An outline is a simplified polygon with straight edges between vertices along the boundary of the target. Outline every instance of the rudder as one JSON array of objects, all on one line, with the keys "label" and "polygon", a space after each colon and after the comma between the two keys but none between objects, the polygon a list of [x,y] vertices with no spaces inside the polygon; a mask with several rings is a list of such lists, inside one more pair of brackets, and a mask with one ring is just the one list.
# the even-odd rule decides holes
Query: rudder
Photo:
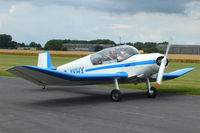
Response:
[{"label": "rudder", "polygon": [[50,55],[49,51],[44,51],[46,52],[40,52],[38,58],[38,62],[37,66],[42,68],[55,69],[56,69],[52,64]]}]

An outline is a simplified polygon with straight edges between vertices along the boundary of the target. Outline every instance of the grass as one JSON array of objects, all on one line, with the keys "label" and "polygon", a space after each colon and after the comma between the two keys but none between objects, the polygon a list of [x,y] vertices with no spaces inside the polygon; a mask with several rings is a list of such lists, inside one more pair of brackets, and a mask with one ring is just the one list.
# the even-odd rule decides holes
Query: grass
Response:
[{"label": "grass", "polygon": [[[8,55],[17,55],[32,56],[37,56],[39,52],[43,52],[44,50],[19,50],[14,49],[10,50],[6,49],[0,49],[0,54],[5,55],[5,54]],[[82,51],[75,51],[77,52],[71,51],[49,51],[52,56],[68,57],[82,57],[93,53],[94,52]]]},{"label": "grass", "polygon": [[[15,55],[0,55],[0,76],[10,76],[14,77],[16,76],[5,71],[7,70],[7,69],[15,66],[26,65],[30,65],[37,66],[37,56],[31,56]],[[58,66],[74,60],[78,58],[75,57],[51,57],[53,64],[53,65]]]},{"label": "grass", "polygon": [[[162,92],[174,93],[185,94],[200,95],[200,64],[198,63],[181,63],[171,62],[168,67],[166,71],[167,72],[175,71],[175,70],[179,69],[192,67],[196,67],[197,68],[193,71],[181,77],[176,79],[163,82],[162,86],[158,90]],[[30,56],[12,55],[0,55],[0,76],[15,76],[5,71],[6,70],[14,66],[23,65],[32,65],[36,66],[37,64],[37,56]],[[78,58],[75,57],[52,57],[52,61],[54,66],[58,66],[74,60]],[[120,84],[121,89],[122,88],[135,89],[146,90],[146,84],[142,83],[142,84],[135,85],[133,84]],[[155,83],[151,83],[152,86],[155,86]],[[113,85],[105,85],[107,86],[114,87]]]}]

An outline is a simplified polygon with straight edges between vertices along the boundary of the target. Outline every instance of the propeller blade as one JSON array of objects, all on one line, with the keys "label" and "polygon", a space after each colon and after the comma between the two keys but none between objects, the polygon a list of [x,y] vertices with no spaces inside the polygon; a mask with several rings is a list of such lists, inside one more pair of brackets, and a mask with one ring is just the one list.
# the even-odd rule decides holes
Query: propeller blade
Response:
[{"label": "propeller blade", "polygon": [[165,66],[167,61],[166,56],[162,59],[161,63],[158,74],[156,84],[159,88],[160,87],[163,77],[164,69],[165,71]]},{"label": "propeller blade", "polygon": [[161,64],[159,69],[157,78],[156,83],[156,84],[159,88],[162,82],[164,72],[166,63],[167,63],[167,55],[168,55],[171,44],[172,38],[170,38],[170,41],[167,48],[164,58],[161,60]]}]

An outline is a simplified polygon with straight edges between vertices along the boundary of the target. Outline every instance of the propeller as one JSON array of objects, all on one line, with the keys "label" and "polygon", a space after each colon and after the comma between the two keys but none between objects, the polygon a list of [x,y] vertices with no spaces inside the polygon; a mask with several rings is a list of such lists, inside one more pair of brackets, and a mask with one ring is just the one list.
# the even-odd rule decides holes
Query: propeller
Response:
[{"label": "propeller", "polygon": [[159,88],[162,82],[164,72],[166,63],[167,63],[167,57],[171,44],[171,43],[173,40],[170,36],[170,40],[168,45],[167,48],[164,58],[161,60],[160,68],[159,69],[157,78],[156,83],[156,84]]}]

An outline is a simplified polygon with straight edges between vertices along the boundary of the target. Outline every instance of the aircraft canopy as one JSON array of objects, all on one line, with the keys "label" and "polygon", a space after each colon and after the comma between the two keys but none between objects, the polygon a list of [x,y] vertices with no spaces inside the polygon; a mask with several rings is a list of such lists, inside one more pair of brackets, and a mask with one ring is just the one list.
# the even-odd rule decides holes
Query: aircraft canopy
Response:
[{"label": "aircraft canopy", "polygon": [[107,64],[112,63],[120,62],[125,60],[129,58],[134,55],[139,54],[141,53],[138,50],[132,46],[126,45],[120,45],[122,46],[118,46],[105,49],[91,55],[91,61],[93,65]]}]

